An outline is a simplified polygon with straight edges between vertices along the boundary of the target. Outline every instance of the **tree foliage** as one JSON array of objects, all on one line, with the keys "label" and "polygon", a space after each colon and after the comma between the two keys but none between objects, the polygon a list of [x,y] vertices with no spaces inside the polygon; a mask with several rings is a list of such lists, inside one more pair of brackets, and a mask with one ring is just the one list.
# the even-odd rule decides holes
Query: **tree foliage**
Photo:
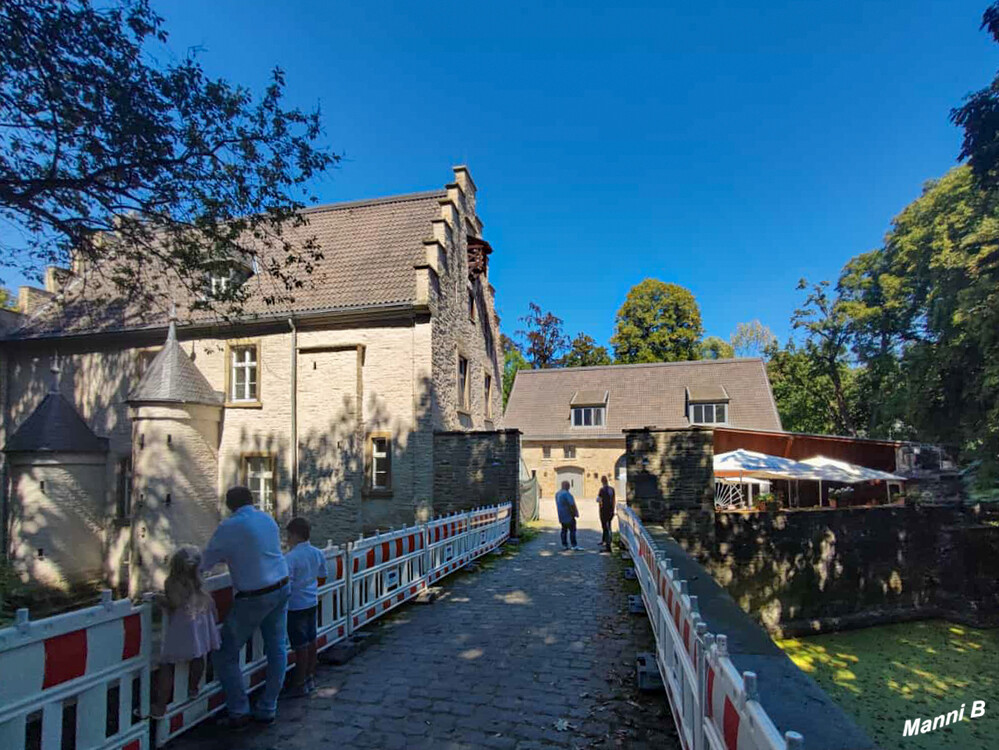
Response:
[{"label": "tree foliage", "polygon": [[525,327],[516,333],[525,340],[525,344],[523,352],[533,370],[558,366],[569,345],[569,340],[563,331],[563,320],[550,312],[543,311],[536,303],[530,302],[528,314],[520,318]]},{"label": "tree foliage", "polygon": [[738,323],[730,338],[731,347],[736,355],[740,357],[763,357],[766,353],[776,342],[776,338],[769,328],[756,319],[745,323]]},{"label": "tree foliage", "polygon": [[767,371],[784,430],[820,434],[841,434],[843,430],[837,417],[838,412],[832,383],[811,351],[798,347],[792,340],[783,349],[773,343],[767,353]]},{"label": "tree foliage", "polygon": [[700,355],[700,342],[703,331],[699,307],[692,293],[684,287],[650,278],[643,281],[630,290],[616,317],[616,331],[611,341],[615,351],[615,361],[621,363],[666,362],[698,359]]},{"label": "tree foliage", "polygon": [[[999,184],[999,73],[988,86],[968,95],[962,105],[951,111],[951,120],[965,131],[959,160],[967,160],[978,182],[987,189],[995,189]],[[999,43],[999,1],[989,6],[984,13],[980,29],[986,30],[995,41]]]},{"label": "tree foliage", "polygon": [[571,342],[569,350],[560,363],[565,367],[579,367],[609,365],[613,363],[606,347],[597,345],[595,339],[584,333],[579,333]]},{"label": "tree foliage", "polygon": [[515,381],[517,371],[525,369],[530,369],[530,365],[519,348],[514,346],[509,348],[504,347],[503,391],[503,404],[505,409],[507,403]]},{"label": "tree foliage", "polygon": [[735,356],[735,351],[730,343],[719,337],[715,336],[708,336],[701,342],[700,359],[720,359],[731,358]]},{"label": "tree foliage", "polygon": [[7,0],[0,5],[0,69],[3,73],[0,119],[0,219],[6,226],[0,264],[37,278],[47,264],[70,265],[103,276],[122,297],[167,295],[182,287],[197,307],[238,315],[248,291],[234,283],[224,291],[210,289],[209,275],[224,276],[237,264],[265,269],[273,287],[262,292],[267,303],[290,298],[322,255],[313,241],[288,239],[286,228],[307,222],[299,210],[310,200],[308,182],[334,165],[337,158],[314,145],[321,134],[319,112],[306,113],[283,106],[284,74],[276,69],[263,96],[207,75],[193,54],[171,65],[158,63],[155,55],[166,56],[164,23],[145,0],[114,0],[96,5],[87,0]]},{"label": "tree foliage", "polygon": [[986,478],[999,467],[999,193],[983,188],[970,166],[961,166],[926,185],[921,196],[896,216],[881,248],[857,256],[845,265],[835,286],[824,283],[802,286],[807,298],[791,320],[804,335],[803,345],[770,349],[769,372],[785,429],[842,432],[879,438],[916,439],[956,446],[965,460],[983,460]]}]

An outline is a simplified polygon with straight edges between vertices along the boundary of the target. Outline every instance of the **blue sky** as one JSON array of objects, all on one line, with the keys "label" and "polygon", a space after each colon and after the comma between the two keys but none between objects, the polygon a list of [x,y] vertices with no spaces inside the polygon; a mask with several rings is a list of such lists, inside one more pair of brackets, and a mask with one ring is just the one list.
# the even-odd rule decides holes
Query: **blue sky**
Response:
[{"label": "blue sky", "polygon": [[999,64],[999,51],[977,27],[988,0],[909,0],[742,2],[705,0],[622,6],[599,3],[367,3],[180,0],[154,3],[166,20],[175,54],[196,46],[208,72],[261,89],[273,64],[285,69],[292,103],[323,107],[328,144],[346,156],[340,168],[316,188],[323,202],[437,188],[449,179],[452,164],[467,163],[480,189],[480,214],[494,251],[490,270],[505,331],[514,331],[531,300],[563,317],[569,333],[585,331],[604,343],[613,332],[614,315],[630,286],[650,276],[688,286],[699,301],[707,333],[727,337],[737,322],[758,317],[784,339],[799,295],[797,279],[833,279],[847,258],[877,246],[894,215],[919,193],[921,184],[953,167],[961,138],[947,115],[966,93],[987,83]]}]

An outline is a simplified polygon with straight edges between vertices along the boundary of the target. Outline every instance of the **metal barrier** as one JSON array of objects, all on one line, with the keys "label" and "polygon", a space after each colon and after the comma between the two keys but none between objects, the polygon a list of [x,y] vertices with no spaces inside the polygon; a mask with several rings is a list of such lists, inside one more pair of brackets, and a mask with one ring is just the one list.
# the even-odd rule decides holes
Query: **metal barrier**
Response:
[{"label": "metal barrier", "polygon": [[427,587],[425,550],[426,546],[425,527],[414,526],[358,540],[348,546],[350,578],[349,615],[351,632],[416,596]]},{"label": "metal barrier", "polygon": [[[105,591],[100,605],[31,623],[26,610],[19,610],[15,626],[0,630],[0,720],[0,748],[7,749],[148,750],[152,723],[157,748],[224,708],[224,695],[209,663],[198,694],[188,698],[188,664],[175,664],[172,691],[163,717],[149,720],[151,677],[154,670],[152,604],[133,605],[129,600],[111,601],[111,591]],[[326,545],[327,577],[318,580],[317,636],[320,652],[347,638],[350,634],[424,591],[430,584],[502,545],[509,538],[512,504],[506,503],[435,519],[431,522],[360,539],[343,547]],[[245,686],[251,692],[265,681],[266,663],[261,634],[257,630],[239,656]],[[205,588],[216,604],[220,624],[231,608],[235,598],[228,573],[206,579]],[[289,670],[294,664],[294,652],[289,654]]]},{"label": "metal barrier", "polygon": [[74,747],[78,750],[146,750],[149,746],[149,726],[146,718],[150,700],[151,607],[147,604],[135,606],[128,600],[112,601],[111,591],[105,590],[98,605],[33,622],[25,609],[18,610],[15,626],[0,630],[0,743],[1,748],[39,748],[45,750]]},{"label": "metal barrier", "polygon": [[[223,709],[225,704],[221,685],[214,677],[210,659],[201,688],[196,696],[188,699],[188,664],[175,664],[171,695],[163,717],[153,719],[155,742],[158,747]],[[318,596],[317,633],[320,652],[347,637],[346,591],[347,581],[346,550],[329,544],[323,550],[327,563],[328,578],[319,580]],[[240,665],[245,687],[252,692],[265,681],[266,665],[262,635],[256,630],[240,655]],[[204,589],[211,594],[218,612],[219,624],[224,620],[234,602],[234,597],[229,575],[223,574],[205,579]],[[294,665],[294,652],[289,654],[289,671]],[[164,612],[164,629],[168,617]]]},{"label": "metal barrier", "polygon": [[643,599],[655,635],[657,664],[666,689],[671,712],[684,750],[800,750],[804,744],[800,734],[789,730],[782,736],[758,701],[756,674],[752,672],[739,672],[728,656],[725,635],[711,635],[698,611],[697,597],[689,595],[686,581],[680,578],[670,559],[663,559],[656,552],[650,535],[630,507],[618,506],[620,537],[633,560]]}]

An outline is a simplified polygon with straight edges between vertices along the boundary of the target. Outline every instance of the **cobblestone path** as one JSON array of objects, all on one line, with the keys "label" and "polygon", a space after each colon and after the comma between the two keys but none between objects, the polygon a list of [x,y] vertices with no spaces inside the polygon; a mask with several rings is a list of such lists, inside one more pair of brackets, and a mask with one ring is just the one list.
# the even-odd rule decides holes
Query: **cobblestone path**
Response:
[{"label": "cobblestone path", "polygon": [[664,693],[645,695],[634,689],[634,654],[652,650],[652,635],[646,618],[627,614],[627,592],[619,558],[598,552],[599,531],[581,528],[578,540],[585,551],[563,552],[556,529],[548,526],[535,539],[487,561],[481,569],[444,580],[444,595],[430,606],[409,605],[376,628],[379,641],[344,666],[320,666],[318,691],[309,698],[280,703],[277,723],[233,737],[208,724],[177,740],[172,747],[182,750],[233,748],[290,750],[328,748],[646,748],[679,748]]}]

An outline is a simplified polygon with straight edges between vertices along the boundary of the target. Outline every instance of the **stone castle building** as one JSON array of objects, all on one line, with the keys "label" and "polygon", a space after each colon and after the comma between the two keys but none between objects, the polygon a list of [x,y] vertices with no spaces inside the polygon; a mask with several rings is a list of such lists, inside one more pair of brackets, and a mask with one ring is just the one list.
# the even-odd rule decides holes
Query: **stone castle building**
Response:
[{"label": "stone castle building", "polygon": [[441,190],[306,209],[308,225],[292,230],[315,238],[324,256],[292,303],[267,304],[267,271],[241,267],[239,281],[250,286],[245,315],[233,323],[207,318],[178,298],[175,317],[168,302],[158,306],[117,303],[91,274],[50,268],[45,290],[22,289],[22,315],[0,321],[0,443],[4,448],[3,481],[4,550],[25,577],[52,584],[101,579],[136,589],[161,583],[164,563],[179,543],[203,544],[219,520],[225,488],[238,483],[249,485],[259,506],[281,519],[300,513],[312,521],[316,540],[348,541],[362,532],[422,520],[439,507],[455,508],[456,499],[434,497],[435,433],[499,431],[502,417],[498,319],[488,273],[489,247],[476,211],[476,187],[466,167],[455,167],[453,181]]},{"label": "stone castle building", "polygon": [[779,434],[782,428],[763,360],[756,358],[746,358],[518,371],[505,413],[505,424],[522,432],[522,459],[538,479],[543,496],[551,498],[564,480],[578,498],[595,499],[603,475],[618,488],[618,496],[623,500],[627,471],[625,430],[653,427],[671,429],[697,426],[762,430]]}]

